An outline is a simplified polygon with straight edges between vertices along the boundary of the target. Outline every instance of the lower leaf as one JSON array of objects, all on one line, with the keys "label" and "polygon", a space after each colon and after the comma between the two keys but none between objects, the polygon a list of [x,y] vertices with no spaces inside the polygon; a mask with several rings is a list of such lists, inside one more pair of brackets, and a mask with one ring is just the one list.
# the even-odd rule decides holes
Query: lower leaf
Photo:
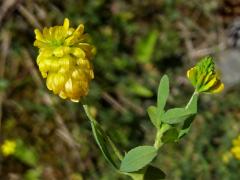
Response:
[{"label": "lower leaf", "polygon": [[127,153],[124,157],[121,164],[120,169],[120,171],[125,172],[132,172],[137,171],[140,169],[141,169],[147,165],[156,157],[157,153],[157,149],[152,146],[139,146],[135,148],[134,148]]},{"label": "lower leaf", "polygon": [[121,159],[121,155],[119,151],[116,147],[112,140],[110,138],[104,131],[101,127],[99,123],[92,117],[88,110],[88,108],[85,104],[84,107],[84,108],[87,115],[91,123],[92,131],[95,139],[101,151],[105,158],[114,169],[118,170]]}]

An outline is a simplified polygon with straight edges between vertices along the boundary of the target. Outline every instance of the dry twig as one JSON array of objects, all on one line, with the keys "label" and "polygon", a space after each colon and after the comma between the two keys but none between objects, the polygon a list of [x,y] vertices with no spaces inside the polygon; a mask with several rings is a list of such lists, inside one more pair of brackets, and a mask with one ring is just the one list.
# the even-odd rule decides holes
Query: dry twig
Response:
[{"label": "dry twig", "polygon": [[0,28],[2,24],[2,22],[4,18],[8,13],[13,11],[17,5],[22,1],[20,0],[7,0],[3,1],[3,2],[0,8]]},{"label": "dry twig", "polygon": [[[224,50],[226,47],[226,43],[224,42],[218,42],[220,43],[214,46],[208,47],[210,45],[206,44],[206,48],[194,48],[193,41],[192,43],[191,37],[191,33],[186,26],[182,23],[178,23],[178,26],[182,32],[182,36],[184,40],[187,51],[188,58],[191,59],[195,59],[211,54],[213,54],[220,51]],[[206,37],[208,36],[204,35],[205,38],[208,38]],[[203,41],[205,41],[204,39]]]},{"label": "dry twig", "polygon": [[29,23],[30,25],[31,23],[32,27],[40,29],[42,29],[42,26],[37,19],[34,14],[31,13],[28,9],[23,6],[24,5],[19,4],[18,6],[18,10],[20,13]]},{"label": "dry twig", "polygon": [[109,94],[105,92],[103,94],[102,92],[102,97],[110,104],[114,107],[113,108],[122,113],[125,113],[126,111],[126,109],[117,101]]},{"label": "dry twig", "polygon": [[126,97],[119,91],[116,92],[119,99],[126,107],[128,107],[134,111],[138,114],[140,115],[144,115],[145,114],[145,110],[141,107],[131,101]]}]

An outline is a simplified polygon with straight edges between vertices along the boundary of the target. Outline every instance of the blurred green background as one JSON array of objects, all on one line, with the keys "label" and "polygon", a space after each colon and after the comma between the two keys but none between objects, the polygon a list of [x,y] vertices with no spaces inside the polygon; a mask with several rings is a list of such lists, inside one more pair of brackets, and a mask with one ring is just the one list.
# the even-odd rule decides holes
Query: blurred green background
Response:
[{"label": "blurred green background", "polygon": [[[19,180],[23,179],[32,180],[40,179],[47,180],[99,180],[129,179],[115,173],[104,159],[93,138],[89,122],[84,114],[81,104],[63,100],[48,91],[36,65],[37,49],[33,47],[34,35],[34,29],[61,24],[65,16],[69,18],[72,26],[76,27],[80,23],[84,23],[86,32],[90,34],[92,43],[97,47],[97,54],[93,60],[95,76],[87,100],[95,117],[116,142],[121,149],[126,150],[141,144],[152,144],[155,136],[155,131],[146,113],[146,108],[155,103],[157,87],[160,79],[164,73],[169,74],[171,90],[171,94],[168,100],[168,107],[183,106],[190,98],[193,88],[185,77],[186,70],[192,66],[202,57],[208,55],[213,55],[217,64],[225,64],[223,68],[231,63],[231,59],[225,58],[220,62],[221,57],[229,51],[238,48],[228,44],[229,35],[228,30],[237,15],[235,12],[239,5],[230,0],[145,0],[87,0],[82,1],[68,0],[64,1],[58,0],[0,0],[0,110],[1,126],[0,143],[7,139],[20,141],[23,147],[28,153],[19,159],[11,156],[5,157],[0,154],[0,180]],[[167,175],[167,180],[209,180],[216,179],[231,180],[240,179],[240,162],[232,158],[227,163],[222,160],[223,155],[230,149],[232,140],[240,131],[240,109],[239,92],[240,88],[237,81],[229,85],[226,81],[226,87],[224,92],[218,95],[201,95],[199,106],[199,113],[194,122],[190,133],[179,143],[165,145],[161,150],[159,157],[154,161],[154,165],[161,168]],[[220,72],[223,76],[229,73]]]}]

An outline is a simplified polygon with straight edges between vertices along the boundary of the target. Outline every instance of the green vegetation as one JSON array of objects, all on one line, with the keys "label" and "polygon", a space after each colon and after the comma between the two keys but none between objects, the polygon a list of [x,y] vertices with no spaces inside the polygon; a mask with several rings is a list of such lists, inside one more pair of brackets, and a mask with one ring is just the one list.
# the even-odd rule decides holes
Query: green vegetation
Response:
[{"label": "green vegetation", "polygon": [[[89,104],[89,111],[100,124],[102,128],[121,149],[129,150],[142,144],[154,144],[155,130],[151,123],[158,127],[154,117],[155,106],[149,106],[156,104],[158,82],[164,74],[168,74],[170,80],[170,92],[163,92],[170,95],[167,99],[166,110],[186,104],[192,93],[193,89],[186,77],[186,71],[202,57],[209,54],[201,54],[199,50],[216,47],[222,25],[218,18],[217,9],[222,5],[216,0],[188,1],[182,0],[114,1],[100,0],[78,1],[72,0],[64,1],[30,0],[28,1],[12,1],[13,3],[0,2],[3,9],[0,14],[0,106],[1,129],[0,140],[1,144],[6,139],[15,140],[20,143],[22,152],[16,157],[10,155],[6,157],[0,154],[0,179],[23,178],[27,180],[46,179],[100,179],[104,180],[121,179],[129,179],[120,174],[116,174],[112,167],[107,164],[91,133],[91,126],[85,114],[81,104],[63,100],[48,91],[38,71],[36,63],[37,49],[33,47],[34,35],[34,29],[63,23],[64,18],[68,17],[75,28],[80,23],[85,23],[85,31],[89,33],[92,43],[97,47],[97,54],[93,60],[95,77],[91,84],[89,96],[83,100]],[[169,143],[177,136],[174,129],[165,134],[164,142],[168,143],[161,148],[160,155],[146,171],[145,177],[153,177],[149,172],[160,171],[156,167],[161,168],[167,175],[166,179],[173,180],[184,179],[182,180],[240,179],[239,171],[240,161],[232,159],[227,163],[222,162],[222,156],[231,148],[231,141],[240,133],[239,114],[239,87],[235,87],[216,96],[203,95],[199,97],[198,113],[190,129],[186,128],[182,132],[182,136],[188,133],[183,140],[176,144]],[[219,50],[217,48],[211,55],[215,56],[216,63]],[[164,103],[165,99],[158,99],[157,105]],[[112,157],[111,161],[115,162],[120,157]],[[150,122],[147,112],[153,115]],[[106,136],[99,140],[106,140]]]}]

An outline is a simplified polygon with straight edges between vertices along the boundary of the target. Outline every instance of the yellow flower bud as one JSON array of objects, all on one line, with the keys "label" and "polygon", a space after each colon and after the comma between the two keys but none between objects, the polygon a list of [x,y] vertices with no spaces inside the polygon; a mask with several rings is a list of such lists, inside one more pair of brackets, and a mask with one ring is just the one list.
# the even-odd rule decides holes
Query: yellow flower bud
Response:
[{"label": "yellow flower bud", "polygon": [[190,81],[195,88],[195,89],[198,93],[202,92],[207,93],[216,93],[220,92],[224,89],[224,85],[219,78],[218,74],[215,71],[215,67],[214,62],[213,62],[211,57],[208,57],[204,58],[195,66],[187,71],[187,76]]},{"label": "yellow flower bud", "polygon": [[47,88],[57,94],[64,99],[68,98],[77,103],[80,99],[88,94],[90,81],[94,78],[94,74],[92,65],[91,60],[95,52],[95,47],[91,45],[86,42],[88,36],[84,32],[84,25],[80,24],[76,29],[69,27],[69,20],[66,18],[64,21],[63,26],[56,26],[48,28],[45,27],[41,33],[37,28],[35,31],[36,39],[33,45],[39,48],[39,54],[37,58],[37,63],[42,76],[46,78],[46,82]]},{"label": "yellow flower bud", "polygon": [[16,147],[16,142],[14,141],[9,140],[5,140],[1,147],[2,154],[5,156],[10,156],[8,155],[14,154]]}]

